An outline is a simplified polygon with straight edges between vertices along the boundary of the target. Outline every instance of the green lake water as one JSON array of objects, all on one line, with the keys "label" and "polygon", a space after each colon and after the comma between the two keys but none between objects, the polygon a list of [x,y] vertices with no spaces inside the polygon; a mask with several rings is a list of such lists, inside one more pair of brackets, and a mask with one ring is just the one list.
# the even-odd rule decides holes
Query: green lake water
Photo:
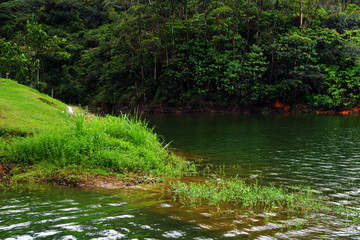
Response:
[{"label": "green lake water", "polygon": [[[203,239],[360,239],[360,226],[348,225],[332,216],[322,216],[320,221],[308,224],[300,228],[284,228],[285,221],[295,226],[296,220],[275,216],[269,220],[263,214],[249,215],[245,212],[235,217],[219,215],[209,211],[207,207],[182,207],[171,199],[164,191],[164,186],[160,184],[115,190],[111,189],[45,188],[34,190],[9,191],[0,193],[0,239],[193,239],[198,240]],[[171,147],[176,151],[211,164],[225,166],[226,175],[243,177],[258,176],[263,183],[288,186],[303,184],[308,185],[327,196],[330,203],[360,208],[360,116],[330,116],[312,115],[290,116],[251,116],[224,114],[160,114],[144,116],[166,142],[172,141]]]}]

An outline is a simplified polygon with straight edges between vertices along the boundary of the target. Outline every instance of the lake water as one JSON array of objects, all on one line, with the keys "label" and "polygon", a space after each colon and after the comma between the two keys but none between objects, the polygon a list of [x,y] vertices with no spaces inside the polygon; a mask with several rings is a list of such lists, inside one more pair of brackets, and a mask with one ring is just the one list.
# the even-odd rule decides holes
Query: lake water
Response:
[{"label": "lake water", "polygon": [[[268,219],[262,214],[255,215],[241,214],[234,216],[225,216],[210,212],[206,206],[195,207],[182,207],[171,199],[164,190],[164,186],[160,184],[116,190],[110,189],[97,189],[45,188],[34,190],[0,192],[0,239],[360,239],[360,227],[345,223],[331,216],[323,216],[319,222],[306,224],[300,228],[295,227],[296,219]],[[171,146],[175,150],[215,165],[225,165],[225,174],[240,177],[258,176],[262,182],[288,186],[303,184],[308,185],[327,196],[332,204],[339,204],[360,208],[360,118],[356,116],[325,116],[319,115],[279,116],[251,116],[224,114],[161,114],[145,116],[158,133],[164,136],[165,143],[172,140]],[[285,221],[292,226],[288,228],[284,227]]]}]

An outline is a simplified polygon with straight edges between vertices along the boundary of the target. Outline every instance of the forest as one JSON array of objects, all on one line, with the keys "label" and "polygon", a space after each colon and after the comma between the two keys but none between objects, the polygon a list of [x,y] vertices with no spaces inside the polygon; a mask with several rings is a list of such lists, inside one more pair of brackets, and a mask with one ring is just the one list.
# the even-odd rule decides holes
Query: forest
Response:
[{"label": "forest", "polygon": [[119,0],[12,0],[0,2],[0,77],[13,79],[67,103],[113,110],[123,106],[160,105],[181,107],[191,105],[258,107],[265,108],[277,101],[291,105],[299,104],[318,109],[344,109],[354,107],[360,103],[360,0]]}]

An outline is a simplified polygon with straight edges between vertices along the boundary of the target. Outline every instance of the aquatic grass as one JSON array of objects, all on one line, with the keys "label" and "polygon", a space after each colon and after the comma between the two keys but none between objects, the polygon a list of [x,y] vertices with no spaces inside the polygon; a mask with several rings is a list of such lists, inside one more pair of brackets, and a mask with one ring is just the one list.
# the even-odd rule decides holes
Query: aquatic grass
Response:
[{"label": "aquatic grass", "polygon": [[346,207],[342,205],[338,205],[332,209],[332,212],[339,218],[347,220],[354,224],[358,226],[360,222],[360,209],[353,207]]},{"label": "aquatic grass", "polygon": [[126,174],[127,173],[141,173],[170,176],[178,176],[190,171],[194,171],[195,167],[182,159],[177,158],[166,150],[156,134],[152,130],[148,129],[146,124],[138,119],[133,119],[126,115],[122,115],[118,117],[111,116],[107,116],[103,118],[92,116],[84,116],[80,115],[74,117],[72,122],[62,124],[53,129],[47,129],[26,138],[15,140],[8,149],[4,158],[2,161],[14,163],[22,165],[33,165],[41,163],[47,163],[62,167],[73,165],[82,166],[88,168],[101,168],[111,172]]},{"label": "aquatic grass", "polygon": [[171,186],[174,197],[184,204],[201,204],[205,202],[209,203],[211,205],[218,205],[230,203],[238,207],[244,207],[250,209],[255,209],[260,208],[270,210],[278,209],[280,208],[298,212],[316,209],[321,212],[325,207],[311,189],[307,187],[300,187],[295,191],[280,187],[276,187],[272,185],[268,186],[262,186],[257,181],[248,183],[244,180],[237,178],[231,178],[227,179],[219,178],[207,180],[203,183],[194,183],[192,182],[188,184],[180,182],[172,183]]},{"label": "aquatic grass", "polygon": [[[292,188],[287,188],[270,185],[260,185],[258,181],[240,179],[236,177],[226,178],[215,177],[199,183],[172,182],[170,185],[170,190],[174,199],[186,206],[198,206],[204,204],[208,204],[210,209],[215,208],[218,213],[237,212],[241,209],[252,212],[272,212],[287,213],[288,217],[294,217],[297,219],[305,216],[306,222],[309,222],[311,218],[316,218],[319,216],[335,216],[339,219],[345,220],[345,223],[350,223],[356,227],[360,221],[360,210],[354,207],[347,207],[342,205],[334,206],[327,202],[323,196],[307,186],[296,186]],[[301,220],[296,223],[296,228],[300,228],[304,226],[305,222]]]}]

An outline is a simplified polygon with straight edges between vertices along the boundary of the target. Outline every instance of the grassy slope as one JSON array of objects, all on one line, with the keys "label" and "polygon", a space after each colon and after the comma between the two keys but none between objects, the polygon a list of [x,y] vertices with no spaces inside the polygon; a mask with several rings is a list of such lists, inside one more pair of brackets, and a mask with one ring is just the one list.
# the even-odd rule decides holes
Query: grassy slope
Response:
[{"label": "grassy slope", "polygon": [[65,104],[46,95],[39,93],[35,90],[17,83],[12,80],[0,78],[0,129],[14,129],[23,132],[33,132],[34,129],[43,129],[48,128],[54,125],[54,123],[67,119],[67,115],[61,112],[65,110],[66,106]]}]

